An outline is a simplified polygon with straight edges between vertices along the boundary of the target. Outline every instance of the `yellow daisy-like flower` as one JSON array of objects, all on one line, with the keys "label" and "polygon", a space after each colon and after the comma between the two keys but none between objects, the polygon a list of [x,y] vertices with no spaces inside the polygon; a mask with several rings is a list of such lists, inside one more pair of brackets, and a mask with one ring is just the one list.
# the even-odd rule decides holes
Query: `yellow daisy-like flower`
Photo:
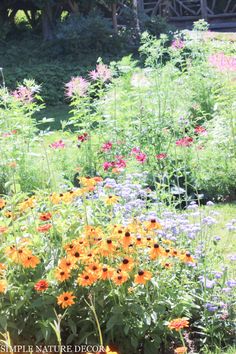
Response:
[{"label": "yellow daisy-like flower", "polygon": [[119,200],[119,197],[114,195],[112,195],[108,196],[105,200],[105,204],[107,205],[110,205],[117,204]]}]

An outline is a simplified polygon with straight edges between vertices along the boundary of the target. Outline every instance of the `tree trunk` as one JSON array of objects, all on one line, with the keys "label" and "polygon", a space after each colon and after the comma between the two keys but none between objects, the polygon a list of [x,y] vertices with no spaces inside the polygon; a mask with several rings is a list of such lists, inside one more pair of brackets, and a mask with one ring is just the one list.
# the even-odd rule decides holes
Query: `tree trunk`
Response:
[{"label": "tree trunk", "polygon": [[53,31],[53,23],[52,8],[48,3],[42,10],[42,25],[43,39],[46,41],[52,40],[54,38]]},{"label": "tree trunk", "polygon": [[115,33],[118,33],[118,29],[117,16],[117,5],[114,1],[112,4],[112,18],[113,26]]},{"label": "tree trunk", "polygon": [[143,27],[142,19],[144,15],[144,7],[143,0],[133,0],[133,8],[135,17],[136,29],[138,35],[140,35],[141,31],[142,31]]}]

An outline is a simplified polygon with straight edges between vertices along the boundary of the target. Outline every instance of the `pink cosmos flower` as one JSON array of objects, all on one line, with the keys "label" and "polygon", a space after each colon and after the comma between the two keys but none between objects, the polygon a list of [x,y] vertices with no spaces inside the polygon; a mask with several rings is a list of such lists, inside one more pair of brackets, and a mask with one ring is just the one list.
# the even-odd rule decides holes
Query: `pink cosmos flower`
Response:
[{"label": "pink cosmos flower", "polygon": [[134,147],[133,149],[132,147],[131,154],[134,154],[135,155],[140,153],[141,151],[139,147]]},{"label": "pink cosmos flower", "polygon": [[66,96],[70,98],[74,96],[77,96],[82,97],[86,96],[87,91],[89,86],[89,82],[83,78],[81,77],[72,77],[72,79],[65,85],[66,89]]},{"label": "pink cosmos flower", "polygon": [[191,146],[191,145],[193,142],[193,138],[187,136],[187,137],[182,138],[176,141],[176,145],[178,146],[187,147]]},{"label": "pink cosmos flower", "polygon": [[117,162],[116,160],[114,168],[115,167],[120,168],[122,169],[126,167],[126,162],[122,156],[116,156]]},{"label": "pink cosmos flower", "polygon": [[184,41],[183,41],[180,39],[176,39],[172,42],[171,47],[171,48],[176,49],[181,49],[185,47],[185,45]]},{"label": "pink cosmos flower", "polygon": [[90,71],[89,75],[90,77],[93,81],[100,80],[103,82],[109,81],[110,80],[112,76],[112,72],[111,71],[108,67],[108,66],[102,63],[99,63],[96,67],[96,69],[91,71]]},{"label": "pink cosmos flower", "polygon": [[64,144],[63,140],[58,140],[60,141],[55,141],[54,143],[50,144],[50,147],[53,149],[63,149],[65,146],[65,142]]},{"label": "pink cosmos flower", "polygon": [[161,154],[157,154],[156,157],[158,160],[162,160],[166,158],[167,156],[167,154],[165,153],[159,153]]},{"label": "pink cosmos flower", "polygon": [[137,161],[143,164],[147,159],[147,155],[144,153],[140,152],[138,155],[137,153],[135,157]]},{"label": "pink cosmos flower", "polygon": [[107,161],[103,163],[103,167],[106,172],[109,168],[115,167],[114,166],[114,162],[109,162]]},{"label": "pink cosmos flower", "polygon": [[195,133],[199,135],[207,135],[207,130],[202,126],[196,126],[194,130]]},{"label": "pink cosmos flower", "polygon": [[111,143],[113,142],[108,142],[103,144],[101,149],[103,152],[107,152],[112,149],[113,144]]},{"label": "pink cosmos flower", "polygon": [[227,71],[236,71],[236,57],[234,56],[228,56],[223,53],[217,53],[209,56],[208,60],[209,64],[217,69],[222,72]]},{"label": "pink cosmos flower", "polygon": [[12,92],[12,96],[16,98],[18,100],[24,103],[31,103],[33,100],[34,99],[33,95],[33,91],[30,89],[24,86],[19,86],[17,89]]}]

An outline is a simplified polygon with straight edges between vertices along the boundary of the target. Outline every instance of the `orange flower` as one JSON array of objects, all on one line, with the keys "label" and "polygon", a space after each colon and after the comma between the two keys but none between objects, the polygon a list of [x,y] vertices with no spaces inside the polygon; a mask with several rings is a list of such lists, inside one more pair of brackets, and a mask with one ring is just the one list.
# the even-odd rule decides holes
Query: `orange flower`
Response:
[{"label": "orange flower", "polygon": [[58,266],[61,270],[65,270],[69,272],[69,271],[75,267],[76,259],[77,258],[67,257],[65,258],[64,258],[59,261],[59,265]]},{"label": "orange flower", "polygon": [[6,266],[2,263],[0,263],[0,274],[2,274],[6,268]]},{"label": "orange flower", "polygon": [[127,281],[128,279],[128,274],[124,271],[119,271],[117,272],[113,275],[112,280],[116,285],[121,285]]},{"label": "orange flower", "polygon": [[159,229],[161,229],[161,227],[160,223],[155,220],[157,219],[151,219],[150,221],[145,223],[145,228],[149,231]]},{"label": "orange flower", "polygon": [[84,272],[78,277],[77,281],[79,285],[84,287],[92,285],[98,278],[98,273],[96,276],[91,272]]},{"label": "orange flower", "polygon": [[137,284],[146,284],[146,282],[150,280],[152,277],[152,273],[148,271],[146,271],[140,270],[136,276],[135,274],[134,282]]},{"label": "orange flower", "polygon": [[13,217],[13,213],[11,211],[7,210],[4,212],[4,216],[7,218],[9,218]]},{"label": "orange flower", "polygon": [[41,213],[39,217],[40,220],[43,221],[47,221],[51,219],[52,217],[51,213],[47,212],[45,213]]},{"label": "orange flower", "polygon": [[70,277],[70,272],[68,270],[64,269],[57,268],[55,272],[55,278],[60,282],[62,282],[69,279]]},{"label": "orange flower", "polygon": [[46,232],[53,226],[50,224],[46,224],[39,226],[37,230],[39,231],[37,232]]},{"label": "orange flower", "polygon": [[160,245],[159,247],[159,244],[155,243],[152,248],[150,252],[150,258],[153,260],[157,258],[158,257],[163,255],[163,249]]},{"label": "orange flower", "polygon": [[100,272],[101,268],[101,265],[97,263],[93,262],[94,263],[89,264],[89,266],[84,269],[89,272],[95,273],[95,274]]},{"label": "orange flower", "polygon": [[172,329],[178,331],[179,331],[184,328],[189,327],[189,322],[188,318],[182,317],[184,318],[177,318],[170,321],[168,325],[168,328],[172,330]]},{"label": "orange flower", "polygon": [[103,266],[100,273],[100,278],[103,280],[111,279],[114,273],[114,272],[113,268],[109,267],[105,265],[103,265]]},{"label": "orange flower", "polygon": [[162,264],[164,268],[168,269],[172,268],[172,263],[167,262],[163,262]]},{"label": "orange flower", "polygon": [[194,259],[191,255],[190,252],[186,252],[184,255],[180,255],[180,260],[185,263],[194,263]]},{"label": "orange flower", "polygon": [[134,266],[134,262],[132,258],[128,257],[125,257],[122,262],[119,266],[120,269],[124,271],[130,271],[132,270]]},{"label": "orange flower", "polygon": [[8,257],[13,261],[16,263],[22,263],[27,257],[31,255],[31,251],[23,247],[17,247],[14,245],[7,247],[5,252]]},{"label": "orange flower", "polygon": [[0,226],[0,235],[2,232],[2,234],[7,232],[8,228],[4,226]]},{"label": "orange flower", "polygon": [[54,192],[54,194],[53,192],[50,196],[50,201],[54,204],[59,204],[61,202],[61,198],[59,194]]},{"label": "orange flower", "polygon": [[2,279],[0,281],[0,293],[5,293],[5,292],[7,288],[7,284],[6,280]]},{"label": "orange flower", "polygon": [[0,210],[4,208],[5,207],[6,203],[4,199],[0,198]]},{"label": "orange flower", "polygon": [[131,243],[132,245],[132,239],[131,235],[129,231],[126,231],[123,238],[122,239],[122,243],[124,247],[128,247]]},{"label": "orange flower", "polygon": [[187,347],[177,347],[176,349],[175,347],[174,353],[177,354],[183,354],[187,353]]},{"label": "orange flower", "polygon": [[22,263],[23,267],[28,268],[35,268],[40,262],[40,261],[38,257],[33,255],[30,255],[28,256],[24,259],[23,259],[21,263]]},{"label": "orange flower", "polygon": [[34,286],[34,289],[39,292],[42,292],[48,289],[49,284],[48,283],[46,280],[42,280],[38,281]]},{"label": "orange flower", "polygon": [[65,292],[63,293],[57,297],[57,301],[58,305],[62,307],[63,309],[71,306],[75,303],[74,300],[75,297],[72,292]]}]

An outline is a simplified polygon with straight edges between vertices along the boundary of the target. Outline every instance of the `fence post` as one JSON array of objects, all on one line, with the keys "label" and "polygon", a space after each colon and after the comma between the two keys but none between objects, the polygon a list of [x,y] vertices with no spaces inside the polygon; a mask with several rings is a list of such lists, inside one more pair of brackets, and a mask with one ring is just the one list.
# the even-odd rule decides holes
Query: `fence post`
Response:
[{"label": "fence post", "polygon": [[201,6],[201,14],[203,19],[207,20],[208,16],[207,11],[207,0],[200,0]]}]

